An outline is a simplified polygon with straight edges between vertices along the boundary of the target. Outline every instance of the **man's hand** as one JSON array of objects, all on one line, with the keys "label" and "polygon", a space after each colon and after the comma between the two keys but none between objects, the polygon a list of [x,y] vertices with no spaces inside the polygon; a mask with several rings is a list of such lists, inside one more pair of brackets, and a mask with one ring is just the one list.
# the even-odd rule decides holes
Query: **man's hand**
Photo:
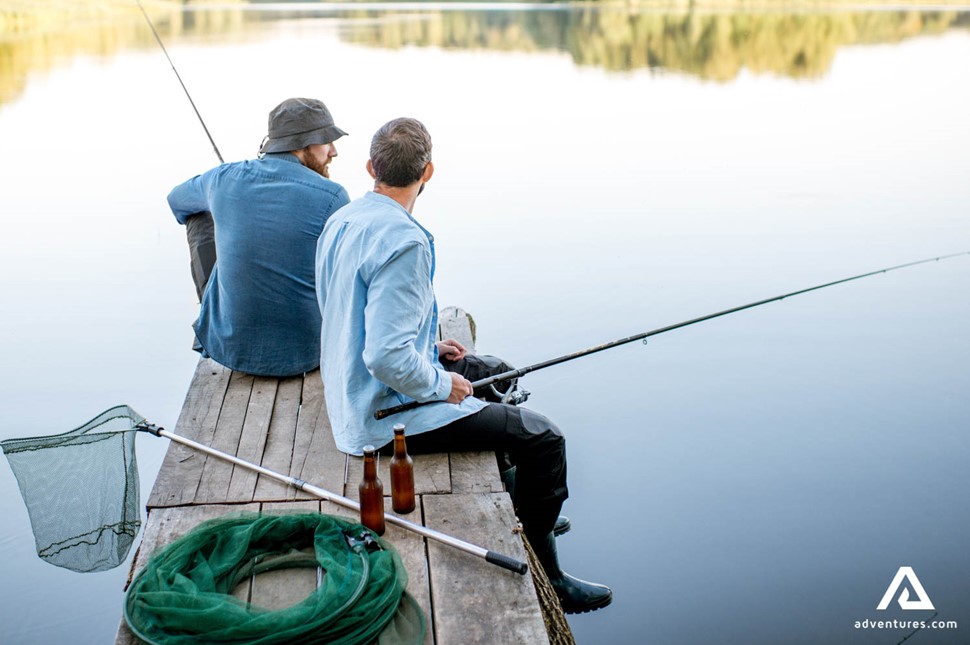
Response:
[{"label": "man's hand", "polygon": [[467,397],[472,395],[473,392],[472,383],[462,376],[456,373],[450,373],[452,381],[452,385],[450,394],[446,402],[458,404]]},{"label": "man's hand", "polygon": [[436,343],[438,350],[439,358],[452,362],[460,360],[465,357],[466,353],[465,347],[455,339],[447,339]]}]

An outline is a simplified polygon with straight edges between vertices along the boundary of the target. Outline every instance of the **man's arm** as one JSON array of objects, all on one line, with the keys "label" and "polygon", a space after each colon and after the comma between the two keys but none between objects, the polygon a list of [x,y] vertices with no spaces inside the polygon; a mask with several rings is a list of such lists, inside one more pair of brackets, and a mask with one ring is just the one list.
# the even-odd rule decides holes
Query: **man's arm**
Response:
[{"label": "man's arm", "polygon": [[421,245],[415,241],[403,247],[371,277],[365,310],[365,337],[363,359],[371,374],[386,385],[418,401],[442,401],[459,402],[471,393],[471,384],[459,375],[454,375],[434,365],[428,357],[419,353],[415,347],[418,331],[433,304],[434,298],[430,277],[430,253]]},{"label": "man's arm", "polygon": [[184,225],[189,217],[211,210],[208,201],[208,173],[194,177],[176,187],[168,194],[168,203],[178,222]]}]

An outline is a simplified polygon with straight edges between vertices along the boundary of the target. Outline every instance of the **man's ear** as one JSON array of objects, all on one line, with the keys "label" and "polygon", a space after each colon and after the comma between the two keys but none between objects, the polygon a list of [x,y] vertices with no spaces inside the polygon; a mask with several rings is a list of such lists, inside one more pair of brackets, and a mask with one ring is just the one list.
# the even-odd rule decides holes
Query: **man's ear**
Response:
[{"label": "man's ear", "polygon": [[372,162],[369,158],[366,163],[366,169],[368,173],[371,177],[373,179],[376,181],[376,174],[373,168]]},{"label": "man's ear", "polygon": [[427,183],[431,178],[434,172],[434,167],[433,162],[429,161],[427,165],[421,178],[422,183]]}]

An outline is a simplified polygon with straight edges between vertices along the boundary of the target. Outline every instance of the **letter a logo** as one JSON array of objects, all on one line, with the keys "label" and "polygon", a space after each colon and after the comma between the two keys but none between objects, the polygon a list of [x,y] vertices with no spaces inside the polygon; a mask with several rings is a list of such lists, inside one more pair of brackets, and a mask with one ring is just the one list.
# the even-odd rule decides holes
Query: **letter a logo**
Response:
[{"label": "letter a logo", "polygon": [[918,599],[909,601],[909,588],[904,588],[899,596],[898,603],[903,610],[931,610],[935,609],[911,566],[900,567],[876,610],[885,610],[895,596],[904,580],[908,580],[909,584],[913,589]]}]

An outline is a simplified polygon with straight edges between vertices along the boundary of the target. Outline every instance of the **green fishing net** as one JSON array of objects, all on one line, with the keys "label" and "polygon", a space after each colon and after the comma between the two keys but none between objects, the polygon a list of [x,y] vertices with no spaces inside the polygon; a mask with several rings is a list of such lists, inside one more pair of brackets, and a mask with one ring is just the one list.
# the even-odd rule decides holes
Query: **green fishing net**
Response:
[{"label": "green fishing net", "polygon": [[38,556],[53,565],[81,572],[103,571],[120,565],[126,558],[140,527],[139,481],[135,456],[135,428],[145,420],[128,406],[117,406],[106,411],[78,428],[62,434],[40,437],[5,440],[0,444],[16,478],[29,515]]},{"label": "green fishing net", "polygon": [[[341,518],[322,514],[260,515],[249,513],[230,515],[204,523],[153,555],[128,589],[124,616],[134,634],[152,644],[226,643],[267,644],[340,643],[422,643],[424,636],[424,617],[413,598],[404,592],[408,577],[398,554],[391,546],[363,526]],[[278,569],[319,566],[324,572],[318,588],[302,601],[278,611],[254,606],[231,595],[235,586],[255,573]]]}]

